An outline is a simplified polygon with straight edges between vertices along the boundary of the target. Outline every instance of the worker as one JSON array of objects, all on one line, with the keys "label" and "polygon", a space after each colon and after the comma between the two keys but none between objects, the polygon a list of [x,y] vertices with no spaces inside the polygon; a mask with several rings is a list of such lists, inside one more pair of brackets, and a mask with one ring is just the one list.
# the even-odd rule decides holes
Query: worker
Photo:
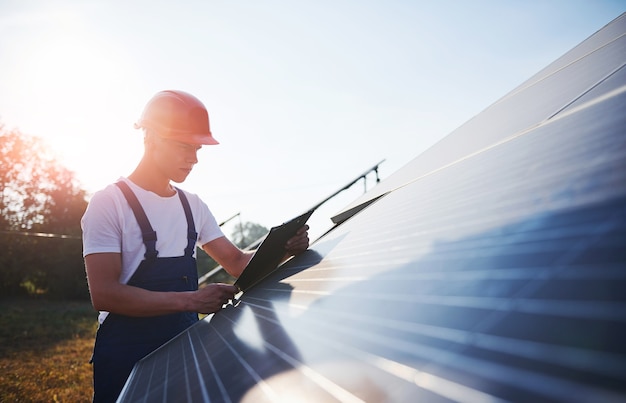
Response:
[{"label": "worker", "polygon": [[[173,185],[184,181],[198,161],[197,154],[203,145],[219,144],[211,132],[207,110],[200,100],[184,91],[161,91],[149,100],[135,128],[144,130],[144,154],[133,172],[94,194],[81,221],[83,233],[83,253],[92,305],[99,311],[99,324],[92,358],[94,382],[94,402],[109,402],[117,399],[135,363],[198,320],[198,313],[207,314],[217,312],[239,292],[237,286],[218,283],[199,288],[195,252],[197,244],[233,277],[239,277],[255,252],[241,250],[225,237],[208,207],[197,195],[184,191]],[[305,224],[285,245],[285,259],[304,251],[309,247],[308,228]]]}]

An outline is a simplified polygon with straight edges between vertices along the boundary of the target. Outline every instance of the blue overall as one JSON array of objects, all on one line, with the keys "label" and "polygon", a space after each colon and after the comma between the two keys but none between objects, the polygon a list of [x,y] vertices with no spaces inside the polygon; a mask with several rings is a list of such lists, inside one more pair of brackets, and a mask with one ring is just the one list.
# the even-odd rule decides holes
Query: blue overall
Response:
[{"label": "blue overall", "polygon": [[[121,391],[135,363],[199,320],[196,312],[184,312],[152,317],[132,317],[110,313],[98,329],[92,358],[94,374],[94,402],[114,402]],[[140,226],[146,250],[143,260],[129,281],[129,285],[153,291],[191,291],[199,289],[196,262],[193,256],[197,235],[189,204],[183,192],[177,189],[186,217],[188,228],[188,241],[183,256],[177,257],[159,258],[156,248],[156,233],[152,228],[138,200],[126,183],[120,181],[116,183],[123,192]]]}]

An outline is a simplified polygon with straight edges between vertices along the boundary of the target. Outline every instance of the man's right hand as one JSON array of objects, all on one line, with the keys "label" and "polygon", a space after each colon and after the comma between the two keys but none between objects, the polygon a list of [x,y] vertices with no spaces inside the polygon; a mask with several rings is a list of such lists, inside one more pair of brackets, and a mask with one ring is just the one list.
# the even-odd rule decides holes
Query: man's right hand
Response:
[{"label": "man's right hand", "polygon": [[220,310],[224,304],[233,299],[234,297],[239,291],[238,287],[232,285],[220,283],[213,283],[193,292],[192,297],[193,311],[203,314],[208,314],[216,312]]}]

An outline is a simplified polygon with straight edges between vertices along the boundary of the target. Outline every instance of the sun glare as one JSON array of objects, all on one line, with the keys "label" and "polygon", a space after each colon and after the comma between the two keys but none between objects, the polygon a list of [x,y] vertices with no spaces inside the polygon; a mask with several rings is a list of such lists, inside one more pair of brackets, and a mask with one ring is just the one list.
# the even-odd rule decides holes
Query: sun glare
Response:
[{"label": "sun glare", "polygon": [[123,79],[128,73],[127,64],[111,44],[99,41],[86,33],[84,29],[70,29],[71,24],[60,24],[54,29],[48,29],[42,34],[23,42],[20,50],[19,65],[13,73],[14,78],[11,82],[20,98],[13,101],[18,114],[13,119],[16,126],[26,133],[43,138],[65,166],[76,172],[79,180],[97,188],[111,178],[103,176],[103,163],[98,160],[107,154],[115,155],[117,159],[136,159],[136,155],[128,156],[113,147],[114,141],[103,141],[104,136],[127,135],[120,132],[132,130],[133,116],[126,115],[118,109],[131,109],[123,105],[127,89]]}]

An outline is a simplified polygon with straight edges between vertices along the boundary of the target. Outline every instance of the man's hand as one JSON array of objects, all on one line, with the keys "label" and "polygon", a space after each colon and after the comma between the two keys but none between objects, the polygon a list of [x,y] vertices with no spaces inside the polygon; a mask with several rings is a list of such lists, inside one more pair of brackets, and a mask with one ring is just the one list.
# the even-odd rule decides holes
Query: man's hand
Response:
[{"label": "man's hand", "polygon": [[293,256],[303,252],[307,250],[309,246],[309,242],[308,233],[309,225],[305,225],[299,229],[294,236],[287,241],[285,245],[285,249],[288,256]]},{"label": "man's hand", "polygon": [[204,314],[208,314],[216,312],[220,310],[224,304],[233,299],[239,290],[236,286],[219,283],[213,283],[215,284],[210,284],[196,291],[194,291],[192,297],[191,295],[192,305],[190,311],[197,312]]}]

